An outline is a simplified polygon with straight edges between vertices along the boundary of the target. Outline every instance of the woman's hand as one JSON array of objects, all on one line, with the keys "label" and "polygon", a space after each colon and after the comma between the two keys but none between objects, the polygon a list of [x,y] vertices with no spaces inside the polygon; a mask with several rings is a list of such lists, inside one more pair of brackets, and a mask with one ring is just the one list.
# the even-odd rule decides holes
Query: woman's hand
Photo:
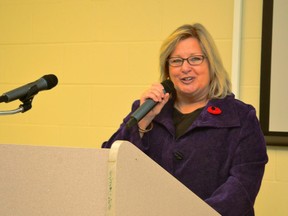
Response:
[{"label": "woman's hand", "polygon": [[140,99],[140,107],[147,99],[151,99],[156,102],[157,102],[156,106],[145,116],[138,122],[138,126],[143,129],[147,128],[147,127],[152,121],[155,117],[155,116],[159,114],[163,107],[168,101],[170,96],[169,97],[169,93],[164,93],[164,87],[159,83],[154,83],[156,84],[152,84],[152,85],[148,90],[143,93]]}]

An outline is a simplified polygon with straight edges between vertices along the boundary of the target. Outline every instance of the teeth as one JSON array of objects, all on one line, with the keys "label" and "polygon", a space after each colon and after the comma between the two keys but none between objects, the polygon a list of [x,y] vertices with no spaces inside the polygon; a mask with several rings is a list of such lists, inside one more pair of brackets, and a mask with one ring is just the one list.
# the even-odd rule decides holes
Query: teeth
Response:
[{"label": "teeth", "polygon": [[181,79],[187,81],[192,80],[192,77],[188,77]]}]

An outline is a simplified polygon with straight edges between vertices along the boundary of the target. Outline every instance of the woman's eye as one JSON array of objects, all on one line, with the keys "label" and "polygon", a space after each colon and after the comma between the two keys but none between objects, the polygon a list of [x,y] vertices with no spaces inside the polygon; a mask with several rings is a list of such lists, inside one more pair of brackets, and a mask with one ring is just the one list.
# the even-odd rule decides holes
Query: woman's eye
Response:
[{"label": "woman's eye", "polygon": [[182,59],[172,59],[172,61],[170,62],[175,63],[181,63],[182,61]]},{"label": "woman's eye", "polygon": [[190,57],[189,60],[189,61],[194,62],[201,61],[202,60],[201,57],[192,56],[194,57]]}]

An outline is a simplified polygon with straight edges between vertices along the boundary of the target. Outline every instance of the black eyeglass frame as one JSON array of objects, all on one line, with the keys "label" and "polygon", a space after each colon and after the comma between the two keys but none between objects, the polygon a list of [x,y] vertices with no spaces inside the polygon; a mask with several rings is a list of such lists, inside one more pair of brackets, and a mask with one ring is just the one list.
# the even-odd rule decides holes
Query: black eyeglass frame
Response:
[{"label": "black eyeglass frame", "polygon": [[[190,64],[188,65],[195,66],[202,64],[205,58],[208,58],[204,55],[193,55],[187,58],[175,57],[168,58],[167,61],[169,65],[170,66],[174,67],[178,67],[182,66],[185,60]],[[181,64],[177,65],[173,65],[173,62],[172,65],[170,60],[173,59],[171,60],[175,59],[179,59],[180,60],[181,58]],[[192,64],[189,59],[192,59],[196,57],[201,57],[200,62],[195,64],[195,63],[192,62]]]}]

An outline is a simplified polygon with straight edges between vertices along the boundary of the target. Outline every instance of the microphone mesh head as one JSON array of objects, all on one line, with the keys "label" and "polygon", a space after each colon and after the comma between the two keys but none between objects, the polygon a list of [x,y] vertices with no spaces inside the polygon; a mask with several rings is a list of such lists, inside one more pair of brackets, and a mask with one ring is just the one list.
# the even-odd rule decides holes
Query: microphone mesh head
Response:
[{"label": "microphone mesh head", "polygon": [[169,79],[166,80],[161,83],[163,86],[166,93],[174,93],[175,91],[173,82]]},{"label": "microphone mesh head", "polygon": [[47,89],[50,89],[54,87],[58,84],[58,78],[54,75],[52,74],[48,74],[50,75],[44,75],[42,78],[46,80],[47,84]]}]

